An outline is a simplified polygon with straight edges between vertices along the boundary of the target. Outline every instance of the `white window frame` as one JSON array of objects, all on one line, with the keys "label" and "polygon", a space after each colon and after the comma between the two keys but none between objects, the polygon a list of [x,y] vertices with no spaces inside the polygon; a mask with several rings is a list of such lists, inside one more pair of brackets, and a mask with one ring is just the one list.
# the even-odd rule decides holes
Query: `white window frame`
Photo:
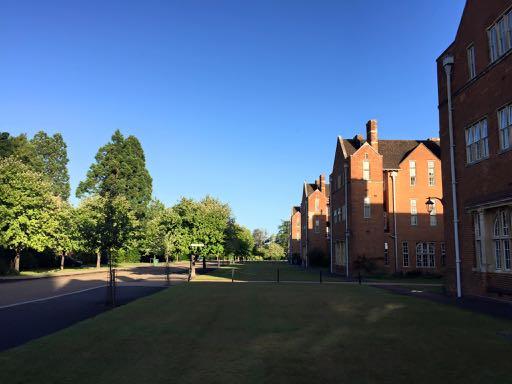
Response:
[{"label": "white window frame", "polygon": [[416,199],[411,199],[410,202],[410,211],[411,215],[410,222],[411,226],[417,226],[418,224],[418,220],[417,203]]},{"label": "white window frame", "polygon": [[420,242],[416,244],[416,268],[435,268],[435,243],[431,242]]},{"label": "white window frame", "polygon": [[410,263],[409,252],[409,246],[407,241],[403,241],[402,244],[402,251],[403,267],[409,267]]},{"label": "white window frame", "polygon": [[483,159],[487,159],[489,154],[488,145],[488,127],[487,118],[484,118],[466,128],[465,132],[466,146],[466,158],[467,164],[472,164]]},{"label": "white window frame", "polygon": [[497,31],[496,26],[492,26],[488,31],[489,47],[489,51],[490,59],[491,63],[498,59],[498,44]]},{"label": "white window frame", "polygon": [[512,48],[512,11],[510,11],[501,17],[487,30],[488,36],[489,50],[490,62],[492,63],[501,57],[506,53]]},{"label": "white window frame", "polygon": [[499,134],[500,149],[503,151],[512,148],[512,104],[498,110]]},{"label": "white window frame", "polygon": [[416,162],[414,161],[409,161],[409,170],[410,182],[410,186],[413,187],[416,185]]},{"label": "white window frame", "polygon": [[319,206],[320,204],[320,200],[317,196],[317,198],[315,198],[315,212],[319,212],[320,210]]},{"label": "white window frame", "polygon": [[369,160],[363,160],[362,165],[363,169],[363,180],[367,181],[370,180],[370,164]]},{"label": "white window frame", "polygon": [[435,186],[436,182],[435,171],[435,162],[432,160],[428,160],[427,163],[428,184],[430,186]]},{"label": "white window frame", "polygon": [[511,271],[511,249],[510,212],[506,210],[500,210],[495,217],[493,225],[493,245],[495,261],[495,268],[498,272],[500,270]]},{"label": "white window frame", "polygon": [[320,234],[320,219],[316,218],[318,219],[315,219],[314,226],[314,232],[318,234],[319,232]]},{"label": "white window frame", "polygon": [[468,63],[469,79],[473,79],[476,75],[475,53],[475,49],[473,44],[471,44],[467,49],[467,57]]},{"label": "white window frame", "polygon": [[371,200],[368,196],[364,198],[363,207],[363,218],[371,218]]},{"label": "white window frame", "polygon": [[483,254],[482,252],[481,231],[480,214],[476,212],[473,216],[474,229],[475,245],[475,251],[477,260],[481,268],[484,268]]},{"label": "white window frame", "polygon": [[436,202],[435,200],[431,201],[433,202],[432,209],[429,215],[429,218],[430,226],[437,226],[437,217],[436,206]]}]

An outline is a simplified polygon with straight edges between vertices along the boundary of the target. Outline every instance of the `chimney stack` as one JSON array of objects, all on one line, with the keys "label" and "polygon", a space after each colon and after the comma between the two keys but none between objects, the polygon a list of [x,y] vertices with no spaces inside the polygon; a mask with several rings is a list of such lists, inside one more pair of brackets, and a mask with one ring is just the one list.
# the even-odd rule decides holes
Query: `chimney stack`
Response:
[{"label": "chimney stack", "polygon": [[367,141],[378,153],[378,139],[377,124],[377,120],[373,119],[368,121],[366,125],[367,133]]},{"label": "chimney stack", "polygon": [[319,177],[319,181],[318,183],[320,191],[324,192],[325,190],[325,175],[323,174],[322,173]]}]

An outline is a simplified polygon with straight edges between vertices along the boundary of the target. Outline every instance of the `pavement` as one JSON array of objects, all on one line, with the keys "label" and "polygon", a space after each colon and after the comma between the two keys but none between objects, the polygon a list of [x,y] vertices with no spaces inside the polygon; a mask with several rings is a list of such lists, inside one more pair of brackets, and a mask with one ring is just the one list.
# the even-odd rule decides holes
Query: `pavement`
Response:
[{"label": "pavement", "polygon": [[[107,274],[103,269],[95,273],[80,274],[24,280],[15,280],[3,281],[0,285],[0,351],[21,345],[29,341],[52,333],[109,310],[111,306],[106,305],[107,293]],[[116,282],[117,286],[116,305],[123,305],[137,299],[168,288],[165,271],[165,267],[139,266],[118,270]],[[185,282],[188,278],[188,263],[173,263],[170,270],[170,280],[171,286]],[[197,272],[201,273],[200,265]]]},{"label": "pavement", "polygon": [[492,316],[505,319],[512,320],[512,302],[504,300],[499,300],[491,298],[470,296],[464,296],[458,299],[454,297],[445,295],[440,293],[425,291],[420,288],[414,289],[396,285],[379,284],[374,286],[387,290],[394,293],[404,295],[416,297],[444,304],[451,305],[473,312]]}]

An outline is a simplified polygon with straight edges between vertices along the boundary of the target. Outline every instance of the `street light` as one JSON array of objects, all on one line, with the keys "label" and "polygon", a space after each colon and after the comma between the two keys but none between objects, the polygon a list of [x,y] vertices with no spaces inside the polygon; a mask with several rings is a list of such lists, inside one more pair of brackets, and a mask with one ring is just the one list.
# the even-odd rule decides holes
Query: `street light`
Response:
[{"label": "street light", "polygon": [[430,215],[434,209],[435,203],[434,199],[440,201],[444,206],[444,201],[442,198],[432,197],[428,197],[426,203],[425,202],[427,210],[427,211]]}]

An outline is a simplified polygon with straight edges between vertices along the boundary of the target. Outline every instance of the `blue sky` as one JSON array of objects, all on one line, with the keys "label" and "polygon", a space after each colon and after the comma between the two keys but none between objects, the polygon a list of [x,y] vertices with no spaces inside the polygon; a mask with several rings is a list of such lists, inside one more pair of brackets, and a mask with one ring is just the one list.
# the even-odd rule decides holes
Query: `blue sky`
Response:
[{"label": "blue sky", "polygon": [[274,232],[281,220],[288,217],[292,205],[300,203],[302,181],[313,180],[322,172],[328,174],[331,169],[337,135],[348,136],[364,132],[365,121],[378,118],[380,138],[424,138],[438,135],[437,94],[435,59],[453,40],[464,4],[464,0],[330,1],[239,1],[163,1],[67,1],[45,1],[3,0],[0,15],[0,130],[31,135],[39,130],[62,133],[68,145],[72,190],[85,175],[99,147],[107,142],[115,129],[137,136],[142,143],[153,182],[154,195],[170,206],[182,196],[199,197],[209,194],[229,203],[238,221],[252,229],[260,226]]}]

